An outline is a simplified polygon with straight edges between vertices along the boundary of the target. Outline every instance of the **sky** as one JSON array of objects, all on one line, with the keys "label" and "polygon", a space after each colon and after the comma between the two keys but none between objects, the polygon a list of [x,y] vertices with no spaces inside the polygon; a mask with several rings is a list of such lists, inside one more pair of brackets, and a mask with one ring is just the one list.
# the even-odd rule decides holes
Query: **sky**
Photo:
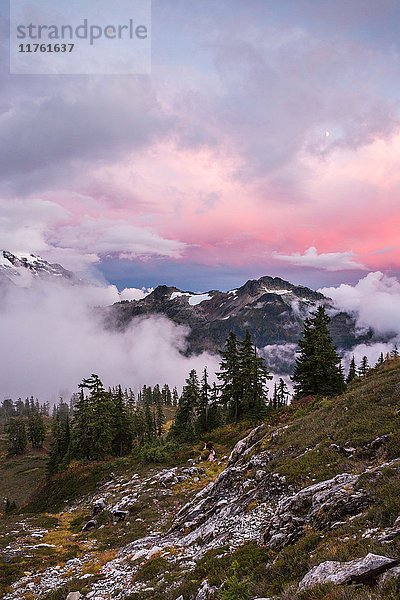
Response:
[{"label": "sky", "polygon": [[400,185],[400,1],[392,0],[152,0],[152,66],[150,75],[10,75],[8,60],[8,23],[7,2],[1,4],[0,127],[0,236],[4,249],[16,252],[32,252],[77,272],[101,278],[121,289],[151,287],[164,283],[195,291],[235,288],[248,279],[270,274],[315,288],[357,283],[371,271],[397,277],[400,273]]}]

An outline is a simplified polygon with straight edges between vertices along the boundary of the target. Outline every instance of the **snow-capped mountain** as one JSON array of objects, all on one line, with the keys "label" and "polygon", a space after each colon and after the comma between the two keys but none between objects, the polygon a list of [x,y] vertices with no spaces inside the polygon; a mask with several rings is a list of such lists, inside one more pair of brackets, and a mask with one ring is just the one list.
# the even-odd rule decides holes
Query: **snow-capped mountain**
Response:
[{"label": "snow-capped mountain", "polygon": [[[225,292],[214,290],[203,293],[183,291],[175,287],[159,286],[150,294],[138,301],[125,301],[114,305],[106,310],[108,321],[121,329],[125,329],[133,317],[144,315],[161,314],[171,319],[176,323],[190,326],[188,353],[199,353],[204,350],[214,352],[221,349],[230,332],[234,332],[240,339],[248,328],[253,339],[259,348],[288,345],[292,344],[294,358],[294,348],[300,338],[305,317],[317,306],[322,303],[331,308],[331,300],[322,294],[303,286],[296,286],[282,279],[265,276],[257,280],[249,280],[241,287]],[[356,332],[354,319],[350,315],[332,310],[331,332],[335,342],[339,348],[346,349],[371,337],[372,331],[361,338]]]},{"label": "snow-capped mountain", "polygon": [[0,280],[11,282],[20,287],[29,287],[35,277],[54,277],[66,279],[72,283],[78,281],[73,273],[65,269],[60,264],[51,264],[40,257],[36,255],[28,253],[12,253],[5,250],[0,251]]},{"label": "snow-capped mountain", "polygon": [[[353,316],[335,311],[329,298],[304,286],[296,286],[280,278],[264,276],[257,280],[250,280],[238,288],[224,292],[216,290],[200,293],[180,290],[176,287],[161,285],[142,299],[134,301],[123,301],[104,308],[96,308],[103,316],[106,327],[122,331],[127,328],[132,319],[139,316],[162,315],[178,324],[187,325],[189,329],[187,354],[208,351],[214,353],[222,349],[226,339],[232,331],[241,339],[248,328],[255,343],[276,366],[276,371],[283,373],[290,372],[293,367],[296,345],[302,333],[305,317],[317,306],[322,303],[333,310],[330,326],[332,336],[338,348],[344,350],[371,339],[373,335],[372,331],[362,334],[357,333]],[[61,281],[75,285],[84,282],[58,264],[51,264],[37,255],[0,251],[0,290],[5,283],[28,289],[35,280]],[[92,305],[101,306],[96,300]]]}]

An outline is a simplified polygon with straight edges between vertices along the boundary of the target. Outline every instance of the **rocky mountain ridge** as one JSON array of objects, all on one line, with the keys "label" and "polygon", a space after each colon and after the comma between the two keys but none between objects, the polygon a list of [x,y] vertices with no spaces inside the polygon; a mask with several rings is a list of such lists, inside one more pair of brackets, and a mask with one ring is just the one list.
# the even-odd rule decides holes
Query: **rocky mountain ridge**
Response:
[{"label": "rocky mountain ridge", "polygon": [[38,277],[43,278],[60,278],[76,284],[78,280],[72,272],[67,270],[59,264],[52,264],[34,254],[28,253],[12,253],[3,249],[0,253],[0,283],[3,280],[21,287],[26,287],[30,285],[33,279]]},{"label": "rocky mountain ridge", "polygon": [[[382,340],[372,330],[360,332],[357,328],[355,316],[335,310],[331,300],[320,293],[303,286],[294,285],[278,277],[264,276],[257,280],[250,280],[238,288],[224,292],[213,290],[203,293],[183,291],[175,287],[160,285],[142,299],[133,301],[123,301],[107,307],[93,309],[102,317],[105,327],[112,330],[124,331],[134,318],[161,315],[180,325],[188,326],[186,355],[206,352],[217,353],[223,348],[226,339],[232,331],[240,338],[247,329],[272,370],[276,373],[291,374],[294,365],[296,346],[302,332],[305,317],[320,304],[325,304],[331,316],[330,328],[334,342],[342,353],[360,343]],[[51,264],[37,255],[24,253],[13,253],[3,250],[0,254],[0,292],[8,284],[28,289],[35,281],[59,281],[78,286],[87,283],[59,264]]]},{"label": "rocky mountain ridge", "polygon": [[[203,293],[194,293],[163,285],[159,286],[151,293],[139,301],[125,301],[118,303],[107,309],[105,318],[113,327],[124,330],[135,317],[154,315],[164,315],[176,323],[190,326],[188,338],[188,354],[206,351],[215,352],[222,349],[226,339],[232,331],[240,338],[247,328],[250,332],[253,339],[259,349],[265,349],[267,359],[272,350],[274,363],[282,373],[291,371],[296,345],[301,335],[305,317],[320,304],[327,306],[332,317],[330,328],[335,343],[340,349],[345,350],[373,338],[373,331],[358,333],[354,317],[334,309],[332,301],[320,293],[303,286],[296,286],[280,278],[264,276],[257,280],[249,280],[239,288],[225,292],[214,290]],[[282,355],[289,350],[287,358]],[[283,354],[278,349],[284,349]]]}]

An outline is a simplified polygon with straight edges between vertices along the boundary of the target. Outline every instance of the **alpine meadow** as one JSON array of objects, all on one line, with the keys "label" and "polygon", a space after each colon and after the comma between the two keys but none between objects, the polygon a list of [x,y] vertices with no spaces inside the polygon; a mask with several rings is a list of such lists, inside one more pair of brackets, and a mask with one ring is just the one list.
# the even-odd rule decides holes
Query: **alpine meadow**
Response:
[{"label": "alpine meadow", "polygon": [[0,4],[0,575],[0,597],[4,600],[400,600],[400,151],[400,0],[69,0],[11,0]]}]

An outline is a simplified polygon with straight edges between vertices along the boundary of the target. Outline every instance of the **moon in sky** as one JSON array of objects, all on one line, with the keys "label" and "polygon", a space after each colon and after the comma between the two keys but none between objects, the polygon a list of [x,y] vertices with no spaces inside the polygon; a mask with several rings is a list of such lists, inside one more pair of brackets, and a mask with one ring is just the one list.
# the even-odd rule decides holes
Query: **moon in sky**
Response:
[{"label": "moon in sky", "polygon": [[326,137],[329,137],[330,133],[329,131],[326,131],[325,134]]}]

